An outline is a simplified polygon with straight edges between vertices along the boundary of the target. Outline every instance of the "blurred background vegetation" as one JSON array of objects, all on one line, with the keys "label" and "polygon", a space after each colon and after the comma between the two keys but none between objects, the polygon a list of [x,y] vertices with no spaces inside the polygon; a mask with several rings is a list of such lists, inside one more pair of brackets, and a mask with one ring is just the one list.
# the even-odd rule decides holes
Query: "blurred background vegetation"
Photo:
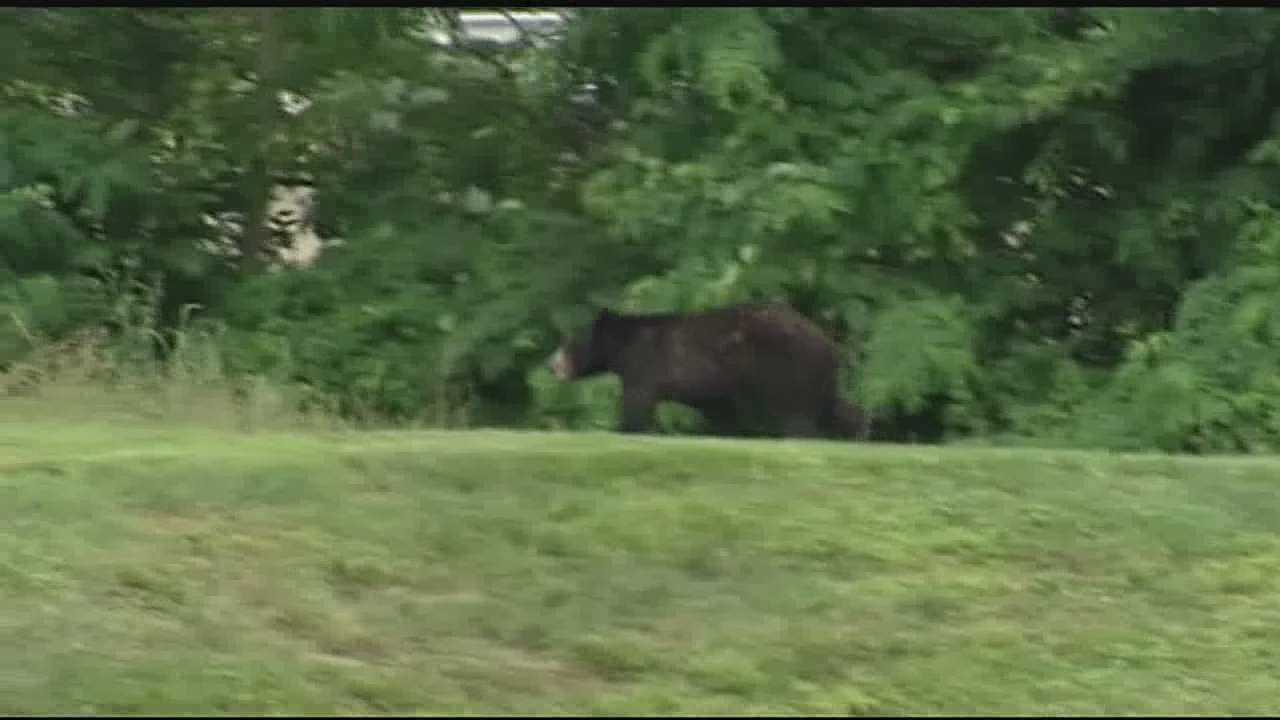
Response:
[{"label": "blurred background vegetation", "polygon": [[[559,337],[603,304],[631,311],[687,311],[754,299],[785,299],[838,337],[850,363],[845,392],[875,412],[880,440],[1015,443],[1194,452],[1276,452],[1280,443],[1280,15],[1260,9],[580,9],[526,13],[399,8],[11,9],[0,14],[0,243],[0,364],[6,393],[35,397],[71,382],[100,387],[172,383],[208,386],[242,400],[265,387],[292,409],[318,408],[358,423],[589,429],[615,424],[617,380],[558,385],[544,366]],[[696,417],[666,411],[664,432],[699,432]]]}]

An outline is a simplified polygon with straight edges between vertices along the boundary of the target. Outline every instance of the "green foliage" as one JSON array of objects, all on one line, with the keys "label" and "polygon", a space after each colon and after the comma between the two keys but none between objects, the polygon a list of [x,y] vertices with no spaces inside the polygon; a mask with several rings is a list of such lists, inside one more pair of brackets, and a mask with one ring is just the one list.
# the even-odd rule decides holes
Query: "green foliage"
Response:
[{"label": "green foliage", "polygon": [[976,371],[971,327],[965,322],[959,302],[929,299],[898,304],[878,316],[867,345],[860,396],[868,408],[874,412],[899,404],[909,413],[924,409],[926,399],[933,395],[962,395],[971,374]]},{"label": "green foliage", "polygon": [[64,337],[79,329],[107,321],[108,293],[100,284],[83,278],[73,277],[62,280],[49,275],[41,274],[11,279],[0,286],[0,365],[9,365],[23,358],[40,345],[41,339]]},{"label": "green foliage", "polygon": [[[684,309],[763,295],[787,296],[866,344],[857,384],[872,407],[918,412],[942,399],[954,431],[1059,434],[1106,373],[1122,362],[1126,345],[1165,330],[1181,295],[1199,278],[1224,261],[1223,249],[1244,220],[1220,194],[1260,191],[1267,171],[1245,166],[1247,152],[1269,131],[1255,107],[1279,101],[1267,80],[1276,27],[1255,13],[1144,12],[964,11],[938,16],[915,11],[872,10],[833,14],[815,10],[782,15],[754,9],[723,14],[725,33],[694,33],[705,13],[668,13],[634,67],[647,84],[630,85],[632,131],[619,143],[615,161],[586,184],[586,208],[614,231],[635,238],[677,234],[683,241],[653,252],[670,269],[629,284],[638,306]],[[725,83],[699,73],[704,59],[720,55],[751,107],[730,102]],[[954,298],[946,313],[918,299],[920,287]],[[1160,398],[1187,386],[1185,375],[1170,371]],[[744,249],[761,259],[745,264],[738,253]],[[1252,153],[1255,161],[1267,158],[1265,143]]]},{"label": "green foliage", "polygon": [[772,93],[768,75],[783,62],[775,31],[756,9],[742,8],[733,10],[691,9],[680,11],[678,21],[666,32],[654,38],[639,58],[641,75],[648,84],[659,91],[674,79],[686,79],[699,87],[717,107],[731,113],[765,107]]},{"label": "green foliage", "polygon": [[[695,310],[747,300],[787,300],[833,333],[847,358],[843,383],[894,436],[922,435],[915,423],[940,423],[950,437],[982,436],[1203,451],[1271,448],[1272,253],[1269,207],[1280,205],[1274,118],[1280,107],[1280,17],[1250,9],[961,9],[947,13],[881,8],[577,9],[560,45],[499,49],[464,43],[455,9],[54,10],[0,15],[0,38],[13,41],[0,91],[0,290],[14,315],[52,338],[101,321],[76,294],[125,266],[160,283],[158,326],[173,327],[193,302],[207,321],[223,321],[227,372],[291,377],[348,414],[382,420],[609,428],[617,391],[609,384],[556,387],[541,368],[557,341],[605,304],[623,310]],[[267,223],[269,190],[278,181],[314,189],[313,228],[328,242],[315,266],[270,273],[289,238]],[[17,329],[0,341],[10,362],[25,352]],[[436,29],[456,41],[450,49],[428,45],[421,30]],[[673,410],[667,430],[694,429],[698,422]]]},{"label": "green foliage", "polygon": [[1280,292],[1280,214],[1267,204],[1249,202],[1249,220],[1243,225],[1232,263],[1223,271],[1192,284],[1182,298],[1173,329],[1134,343],[1101,410],[1128,420],[1128,428],[1117,441],[1140,447],[1153,446],[1172,451],[1190,450],[1206,452],[1274,452],[1280,448],[1280,360],[1280,315],[1275,311]]}]

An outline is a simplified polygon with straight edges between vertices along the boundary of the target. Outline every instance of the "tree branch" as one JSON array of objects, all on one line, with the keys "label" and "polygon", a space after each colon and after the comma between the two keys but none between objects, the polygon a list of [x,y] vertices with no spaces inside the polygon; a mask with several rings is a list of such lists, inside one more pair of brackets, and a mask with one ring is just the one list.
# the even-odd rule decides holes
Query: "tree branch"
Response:
[{"label": "tree branch", "polygon": [[498,13],[502,15],[505,19],[515,27],[520,35],[524,46],[530,48],[534,47],[534,42],[529,32],[512,16],[510,12],[504,9],[498,9]]}]

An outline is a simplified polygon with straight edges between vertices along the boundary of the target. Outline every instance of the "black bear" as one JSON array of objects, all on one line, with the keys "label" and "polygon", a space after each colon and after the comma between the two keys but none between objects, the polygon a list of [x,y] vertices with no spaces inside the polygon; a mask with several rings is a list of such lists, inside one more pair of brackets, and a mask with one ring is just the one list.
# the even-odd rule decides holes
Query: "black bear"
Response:
[{"label": "black bear", "polygon": [[643,432],[651,428],[657,403],[669,400],[698,410],[718,434],[762,434],[789,437],[833,437],[866,439],[870,426],[864,412],[837,396],[839,357],[836,345],[813,323],[789,307],[779,304],[744,304],[696,313],[627,315],[601,309],[590,328],[574,339],[567,339],[550,360],[551,370],[564,382],[608,372],[617,373],[623,385],[621,432]]}]

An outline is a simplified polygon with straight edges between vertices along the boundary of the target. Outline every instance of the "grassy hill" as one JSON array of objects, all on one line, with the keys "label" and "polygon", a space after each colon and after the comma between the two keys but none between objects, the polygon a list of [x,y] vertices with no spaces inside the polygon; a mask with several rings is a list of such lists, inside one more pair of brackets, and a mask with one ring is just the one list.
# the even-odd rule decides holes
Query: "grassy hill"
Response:
[{"label": "grassy hill", "polygon": [[32,415],[0,425],[0,713],[463,713],[1174,714],[1272,713],[1280,696],[1280,461],[1106,456],[1087,453],[887,447],[826,443],[720,441],[496,432],[241,432],[155,423],[60,420]]}]

